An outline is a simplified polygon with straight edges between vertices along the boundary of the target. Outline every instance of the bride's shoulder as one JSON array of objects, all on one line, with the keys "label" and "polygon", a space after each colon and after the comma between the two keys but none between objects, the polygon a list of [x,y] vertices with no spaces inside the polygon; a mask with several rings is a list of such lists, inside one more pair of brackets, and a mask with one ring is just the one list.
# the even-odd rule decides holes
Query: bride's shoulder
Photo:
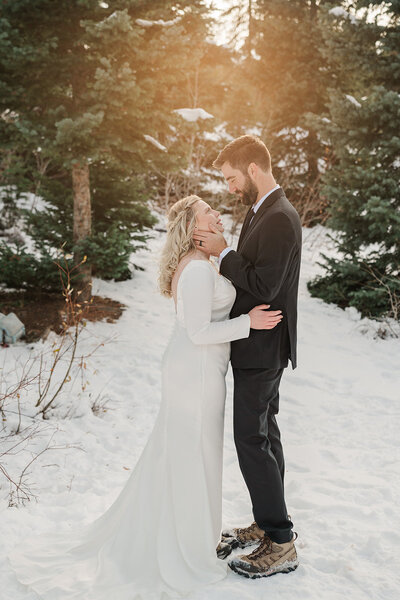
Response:
[{"label": "bride's shoulder", "polygon": [[207,270],[213,273],[217,274],[216,270],[208,259],[199,257],[194,257],[187,260],[183,265],[182,263],[178,266],[179,272],[179,276],[178,280],[181,280],[183,276],[192,273],[195,278],[195,271]]},{"label": "bride's shoulder", "polygon": [[189,260],[183,265],[182,270],[187,270],[189,266],[189,268],[197,268],[215,270],[211,263],[208,259],[194,257]]}]

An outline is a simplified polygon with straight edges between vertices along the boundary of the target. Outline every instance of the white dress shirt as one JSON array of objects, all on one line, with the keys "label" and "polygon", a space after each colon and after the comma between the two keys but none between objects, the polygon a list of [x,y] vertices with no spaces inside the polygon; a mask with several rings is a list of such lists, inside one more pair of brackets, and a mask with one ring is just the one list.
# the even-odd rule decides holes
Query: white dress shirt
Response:
[{"label": "white dress shirt", "polygon": [[[266,194],[254,205],[253,206],[253,210],[255,214],[265,199],[271,194],[275,191],[281,187],[278,183],[277,185]],[[220,254],[218,259],[219,265],[226,254],[234,248],[231,247],[226,247]],[[253,215],[250,220],[249,225],[254,217],[254,215]]]}]

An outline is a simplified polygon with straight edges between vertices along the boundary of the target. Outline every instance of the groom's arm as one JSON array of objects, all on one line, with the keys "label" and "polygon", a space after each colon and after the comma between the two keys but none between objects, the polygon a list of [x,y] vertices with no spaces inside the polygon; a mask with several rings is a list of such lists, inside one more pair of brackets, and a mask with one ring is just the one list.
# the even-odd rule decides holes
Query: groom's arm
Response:
[{"label": "groom's arm", "polygon": [[263,228],[258,231],[258,237],[250,242],[257,244],[257,257],[254,264],[234,250],[229,250],[222,258],[220,264],[220,272],[236,286],[248,292],[255,297],[265,302],[273,300],[278,294],[285,279],[296,246],[293,227],[288,217],[283,213],[276,213],[268,218]]}]

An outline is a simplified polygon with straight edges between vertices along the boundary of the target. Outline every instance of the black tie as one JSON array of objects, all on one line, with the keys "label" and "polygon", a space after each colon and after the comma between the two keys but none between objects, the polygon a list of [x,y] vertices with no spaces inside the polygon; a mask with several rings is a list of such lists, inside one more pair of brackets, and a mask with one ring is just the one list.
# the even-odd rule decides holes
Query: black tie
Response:
[{"label": "black tie", "polygon": [[250,212],[251,216],[251,218],[249,224],[250,225],[252,220],[256,213],[255,212],[253,207],[252,207]]},{"label": "black tie", "polygon": [[255,213],[252,206],[246,215],[240,234],[238,244],[238,248],[249,226],[251,221],[255,214]]}]

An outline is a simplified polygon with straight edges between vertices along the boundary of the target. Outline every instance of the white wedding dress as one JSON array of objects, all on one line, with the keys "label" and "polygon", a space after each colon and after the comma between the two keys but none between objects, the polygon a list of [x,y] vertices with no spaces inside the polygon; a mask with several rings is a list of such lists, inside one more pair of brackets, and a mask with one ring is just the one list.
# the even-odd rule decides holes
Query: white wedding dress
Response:
[{"label": "white wedding dress", "polygon": [[9,555],[10,562],[20,581],[46,600],[161,600],[186,596],[190,592],[223,579],[227,573],[227,564],[216,557],[216,547],[220,539],[222,515],[222,464],[224,408],[226,391],[225,379],[230,353],[230,341],[249,336],[251,319],[247,313],[230,320],[229,315],[236,293],[230,281],[223,277],[207,259],[192,260],[184,267],[177,284],[176,323],[162,360],[162,396],[160,409],[153,430],[137,463],[120,494],[107,511],[83,529],[60,535],[56,533],[38,539],[24,540]]}]

